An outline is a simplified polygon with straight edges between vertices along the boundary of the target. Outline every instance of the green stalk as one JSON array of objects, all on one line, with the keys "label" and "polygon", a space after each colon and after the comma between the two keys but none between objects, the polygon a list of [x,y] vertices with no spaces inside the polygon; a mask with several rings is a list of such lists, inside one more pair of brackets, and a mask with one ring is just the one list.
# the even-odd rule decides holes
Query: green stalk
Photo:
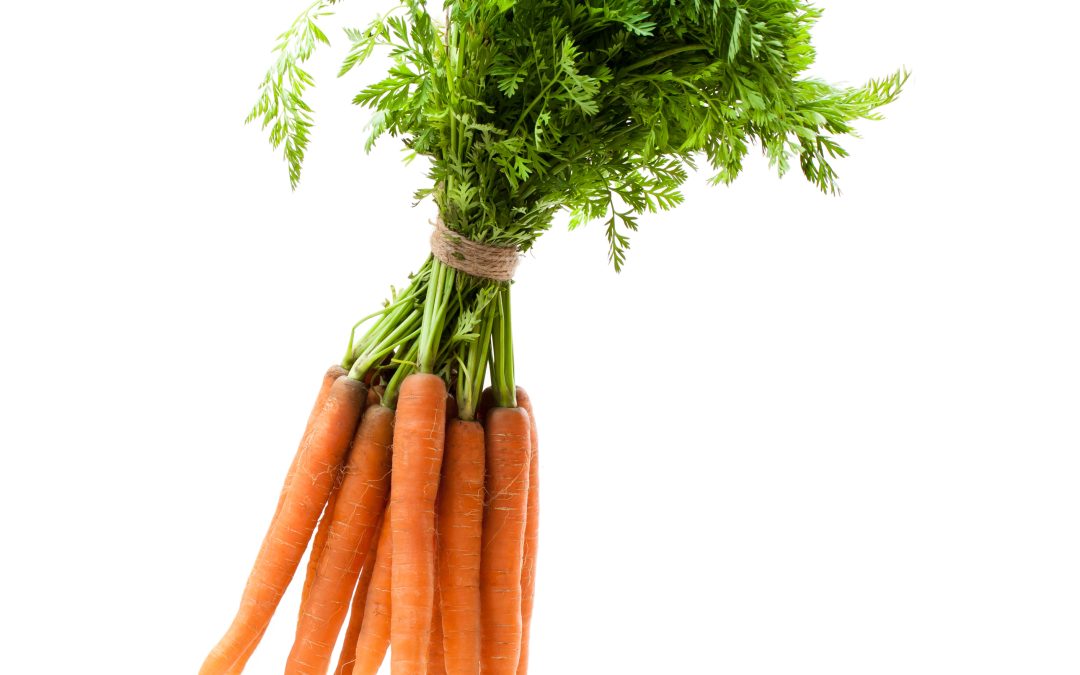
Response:
[{"label": "green stalk", "polygon": [[399,366],[387,384],[382,399],[382,404],[387,407],[394,408],[401,384],[405,378],[416,370],[416,357],[419,350],[419,341],[414,340],[406,350],[404,356],[398,360]]},{"label": "green stalk", "polygon": [[511,321],[510,285],[508,284],[499,288],[496,304],[496,315],[492,337],[491,378],[496,405],[500,407],[517,407]]},{"label": "green stalk", "polygon": [[483,321],[477,339],[468,346],[465,358],[458,376],[457,391],[459,418],[465,420],[474,420],[476,409],[483,387],[496,314],[496,307],[492,304],[485,309]]},{"label": "green stalk", "polygon": [[[408,287],[387,306],[378,312],[371,314],[354,324],[350,337],[346,354],[341,363],[342,367],[351,371],[357,362],[366,352],[370,354],[371,346],[382,343],[388,335],[394,332],[402,321],[408,317],[414,309],[417,296],[423,291],[428,281],[430,258],[412,278]],[[381,317],[357,343],[355,340],[355,329],[368,320],[375,317]]]},{"label": "green stalk", "polygon": [[441,340],[446,321],[446,315],[454,285],[456,271],[434,258],[431,263],[431,276],[425,299],[418,350],[420,373],[434,373]]},{"label": "green stalk", "polygon": [[354,363],[350,370],[350,376],[354,379],[362,379],[367,372],[374,366],[380,363],[399,346],[419,335],[421,314],[419,310],[414,308],[407,318],[396,325],[391,332],[372,347],[368,348]]}]

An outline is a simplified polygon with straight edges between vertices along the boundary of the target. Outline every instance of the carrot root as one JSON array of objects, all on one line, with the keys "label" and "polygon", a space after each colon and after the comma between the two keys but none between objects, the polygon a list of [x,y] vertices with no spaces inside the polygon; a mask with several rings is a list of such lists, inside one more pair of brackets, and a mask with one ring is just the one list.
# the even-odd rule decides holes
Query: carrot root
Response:
[{"label": "carrot root", "polygon": [[207,657],[200,669],[200,675],[223,675],[241,670],[261,638],[305,552],[356,428],[367,394],[366,385],[346,377],[339,377],[332,385],[322,406],[301,443],[293,474],[287,482],[280,507],[265,537],[242,596],[240,607],[229,629]]},{"label": "carrot root", "polygon": [[522,632],[522,604],[521,583],[527,510],[529,467],[531,450],[528,412],[521,408],[496,408],[487,411],[485,434],[488,499],[484,514],[481,568],[482,636],[481,650],[483,675],[512,675],[516,673],[520,659]]},{"label": "carrot root", "polygon": [[426,674],[435,586],[435,508],[444,444],[447,393],[444,381],[436,375],[416,373],[404,378],[398,397],[393,454],[393,479],[391,487],[391,518],[393,546],[392,577],[391,662],[393,675],[418,675]]}]

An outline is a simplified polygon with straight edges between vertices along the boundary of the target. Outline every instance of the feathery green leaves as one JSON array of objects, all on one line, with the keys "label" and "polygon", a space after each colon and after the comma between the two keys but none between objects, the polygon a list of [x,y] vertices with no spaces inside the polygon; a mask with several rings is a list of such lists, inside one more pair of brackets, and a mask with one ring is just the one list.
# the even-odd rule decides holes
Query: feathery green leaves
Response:
[{"label": "feathery green leaves", "polygon": [[[388,50],[392,63],[386,77],[363,88],[353,101],[374,110],[368,145],[385,135],[399,137],[411,154],[430,159],[429,182],[416,196],[433,197],[447,226],[474,240],[528,249],[560,208],[570,210],[573,227],[592,220],[603,221],[612,265],[621,270],[640,214],[676,207],[682,201],[681,186],[701,159],[712,168],[714,183],[730,183],[741,173],[745,156],[756,145],[782,176],[795,160],[805,177],[825,193],[838,191],[834,160],[847,155],[836,138],[853,134],[856,119],[880,119],[879,109],[897,98],[908,75],[902,71],[853,89],[838,87],[803,75],[814,59],[809,32],[822,11],[803,0],[446,0],[444,22],[432,16],[423,0],[407,0],[362,30],[346,30],[351,46],[340,71],[344,75],[380,47]],[[312,121],[300,95],[312,80],[299,66],[324,37],[313,22],[330,2],[316,2],[281,39],[279,60],[268,76],[252,118],[261,116],[275,146],[284,143],[294,185]]]},{"label": "feathery green leaves", "polygon": [[309,141],[309,133],[312,126],[312,111],[302,98],[307,87],[314,85],[314,79],[300,65],[310,58],[318,43],[330,45],[327,37],[317,24],[318,19],[332,13],[326,10],[337,0],[317,0],[298,16],[290,28],[281,34],[273,51],[277,54],[277,59],[260,85],[260,93],[256,103],[244,122],[260,121],[263,129],[269,128],[269,140],[275,149],[284,146],[284,156],[289,168],[290,182],[294,190],[299,180],[301,167]]}]

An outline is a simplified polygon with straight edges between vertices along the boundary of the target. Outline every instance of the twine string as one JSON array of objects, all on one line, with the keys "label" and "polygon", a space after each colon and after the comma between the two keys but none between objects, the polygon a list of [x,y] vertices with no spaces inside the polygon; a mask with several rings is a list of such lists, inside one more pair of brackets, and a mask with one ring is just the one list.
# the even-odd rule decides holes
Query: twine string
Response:
[{"label": "twine string", "polygon": [[433,222],[434,230],[431,237],[431,251],[436,258],[448,266],[471,276],[502,282],[510,281],[514,275],[520,256],[516,248],[493,246],[472,241],[447,228],[440,218]]}]

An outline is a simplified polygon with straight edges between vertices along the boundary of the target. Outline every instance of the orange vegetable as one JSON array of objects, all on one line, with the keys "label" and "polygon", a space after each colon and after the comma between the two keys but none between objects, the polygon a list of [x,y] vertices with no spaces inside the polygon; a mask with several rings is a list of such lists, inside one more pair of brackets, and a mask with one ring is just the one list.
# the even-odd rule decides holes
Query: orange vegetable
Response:
[{"label": "orange vegetable", "polygon": [[392,572],[391,659],[393,675],[421,675],[426,674],[435,588],[435,506],[441,469],[446,421],[445,416],[447,393],[444,381],[436,375],[415,372],[404,379],[397,400],[393,455],[393,477],[390,502],[393,549]]},{"label": "orange vegetable", "polygon": [[517,671],[518,675],[525,675],[528,669],[529,651],[529,639],[535,592],[535,579],[538,543],[539,515],[539,468],[537,427],[530,398],[524,389],[517,387],[517,404],[529,414],[530,445],[529,480],[521,583],[522,605],[522,627],[521,652]]},{"label": "orange vegetable", "polygon": [[390,482],[390,448],[393,436],[394,411],[380,405],[366,410],[356,434],[341,484],[326,543],[308,596],[303,602],[293,647],[285,668],[286,675],[324,675],[330,663],[333,648],[349,608],[350,598],[385,505]]},{"label": "orange vegetable", "polygon": [[340,376],[332,385],[325,401],[301,443],[295,465],[295,470],[287,481],[280,507],[265,537],[242,596],[240,607],[229,629],[205,659],[199,675],[222,675],[242,668],[260,640],[306,549],[353,436],[366,398],[367,388],[361,382]]},{"label": "orange vegetable", "polygon": [[495,407],[487,412],[485,426],[487,502],[484,513],[481,566],[482,640],[481,647],[483,675],[515,675],[520,658],[522,631],[522,603],[521,584],[527,509],[530,454],[530,417],[524,409]]},{"label": "orange vegetable", "polygon": [[478,675],[480,668],[480,567],[484,504],[484,471],[485,463],[484,430],[479,422],[454,419],[448,424],[439,497],[438,542],[439,587],[446,672],[450,675]]}]

